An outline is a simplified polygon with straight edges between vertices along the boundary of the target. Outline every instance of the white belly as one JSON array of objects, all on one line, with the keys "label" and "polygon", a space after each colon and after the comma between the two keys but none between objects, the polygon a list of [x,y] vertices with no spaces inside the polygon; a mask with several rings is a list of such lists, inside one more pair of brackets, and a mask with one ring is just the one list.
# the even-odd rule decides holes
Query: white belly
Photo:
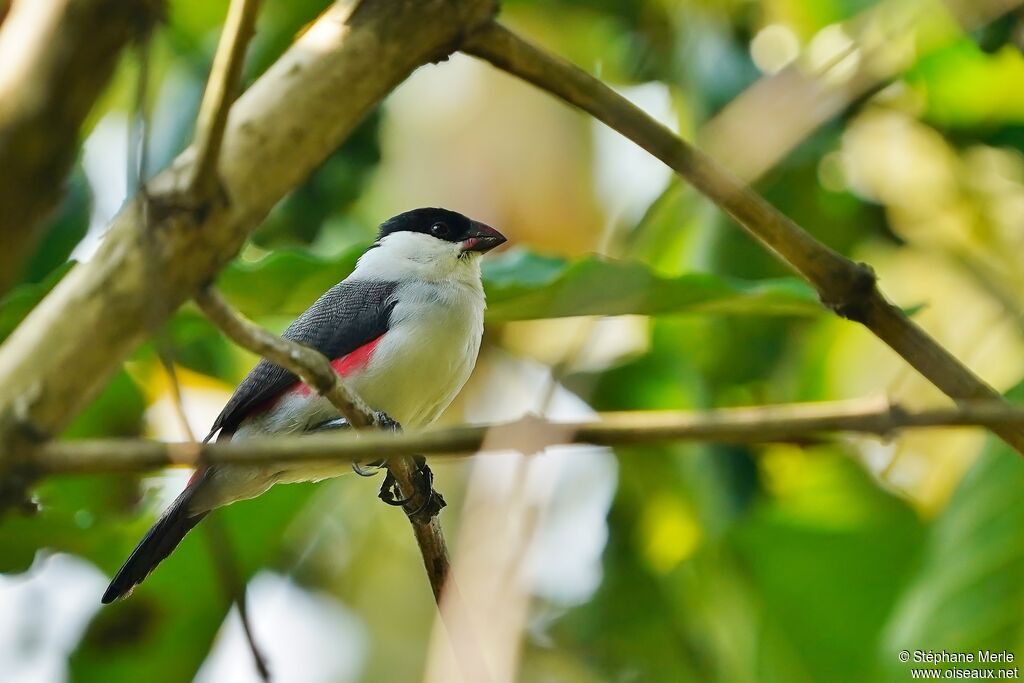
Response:
[{"label": "white belly", "polygon": [[478,354],[482,333],[482,313],[470,314],[434,304],[403,311],[396,308],[395,315],[408,312],[409,316],[392,328],[375,348],[372,358],[363,371],[351,377],[347,383],[369,406],[386,413],[405,427],[414,428],[431,423],[449,406],[469,378]]}]

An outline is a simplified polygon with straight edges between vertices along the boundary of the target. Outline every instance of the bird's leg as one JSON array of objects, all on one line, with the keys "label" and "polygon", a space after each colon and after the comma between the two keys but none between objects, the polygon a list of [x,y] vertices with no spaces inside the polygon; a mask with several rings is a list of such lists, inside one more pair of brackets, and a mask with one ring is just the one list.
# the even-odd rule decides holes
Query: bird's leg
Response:
[{"label": "bird's leg", "polygon": [[[377,496],[386,504],[394,506],[403,506],[409,503],[415,495],[415,491],[410,497],[405,498],[401,498],[401,491],[396,480],[389,469],[382,483]],[[396,432],[401,430],[400,424],[392,419],[390,416],[383,412],[376,412],[374,416],[375,425],[379,428]]]},{"label": "bird's leg", "polygon": [[384,461],[376,461],[367,464],[367,467],[363,467],[359,462],[352,462],[351,465],[353,472],[362,477],[367,477],[367,478],[375,476],[379,471]]},{"label": "bird's leg", "polygon": [[[437,515],[446,504],[441,494],[433,488],[433,480],[434,476],[423,456],[413,456],[413,461],[415,465],[412,478],[414,490],[410,496],[404,498],[400,498],[401,493],[397,482],[390,471],[386,474],[378,495],[384,503],[394,506],[402,506],[409,517],[415,521],[425,523]],[[417,496],[423,496],[423,503],[415,509],[410,510],[408,506]]]},{"label": "bird's leg", "polygon": [[404,498],[398,498],[401,494],[397,481],[389,470],[387,471],[378,493],[378,497],[386,504],[394,506],[402,506],[410,502],[412,497]]},{"label": "bird's leg", "polygon": [[[313,433],[325,431],[331,431],[351,428],[348,422],[344,417],[337,417],[320,423],[306,429],[305,433]],[[356,461],[351,464],[352,470],[358,475],[364,477],[370,477],[375,476],[384,463],[381,459],[377,461],[366,463],[366,467]],[[393,424],[398,425],[385,415],[384,417]]]},{"label": "bird's leg", "polygon": [[347,420],[342,417],[335,417],[308,427],[304,431],[307,433],[314,433],[324,431],[331,431],[344,429],[348,429],[350,426]]},{"label": "bird's leg", "polygon": [[446,506],[446,502],[441,494],[433,488],[434,476],[423,456],[414,456],[415,468],[413,475],[414,490],[424,496],[424,502],[415,510],[410,511],[406,506],[405,510],[408,516],[415,521],[426,524]]},{"label": "bird's leg", "polygon": [[394,420],[386,413],[382,411],[375,411],[373,415],[373,426],[384,431],[401,431],[401,426],[398,422]]},{"label": "bird's leg", "polygon": [[[391,472],[387,470],[377,496],[388,505],[403,507],[407,515],[416,522],[425,523],[438,514],[446,504],[441,494],[434,490],[433,483],[434,475],[423,456],[413,456],[414,467],[412,479],[414,490],[409,496],[403,498],[397,482]],[[397,432],[401,430],[401,425],[385,413],[377,411],[373,416],[373,426],[381,430]],[[305,430],[309,432],[317,432],[350,428],[349,423],[343,418],[338,417],[318,424]],[[352,463],[353,472],[361,476],[372,476],[384,466],[383,459],[366,464]],[[424,501],[415,509],[410,510],[408,506],[420,495]]]}]

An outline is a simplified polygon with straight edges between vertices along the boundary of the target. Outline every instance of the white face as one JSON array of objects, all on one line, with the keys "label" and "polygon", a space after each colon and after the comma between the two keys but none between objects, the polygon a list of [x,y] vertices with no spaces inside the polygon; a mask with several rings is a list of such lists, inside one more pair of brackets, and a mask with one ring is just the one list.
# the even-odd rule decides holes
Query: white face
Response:
[{"label": "white face", "polygon": [[461,242],[452,242],[419,232],[399,231],[385,236],[361,257],[353,275],[365,279],[380,279],[394,281],[416,278],[429,281],[453,280],[473,284],[480,284],[480,262],[481,252],[464,250]]}]

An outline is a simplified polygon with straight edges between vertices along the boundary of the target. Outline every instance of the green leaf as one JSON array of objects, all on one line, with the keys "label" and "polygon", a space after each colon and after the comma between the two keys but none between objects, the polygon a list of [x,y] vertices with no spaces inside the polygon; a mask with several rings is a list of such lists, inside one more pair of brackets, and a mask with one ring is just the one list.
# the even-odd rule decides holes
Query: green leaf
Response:
[{"label": "green leaf", "polygon": [[841,451],[819,446],[812,455],[799,455],[799,473],[788,476],[785,489],[762,501],[750,519],[735,531],[734,541],[759,597],[767,625],[788,647],[812,680],[856,683],[876,680],[873,658],[864,653],[872,651],[904,584],[920,560],[926,529],[908,504],[878,487],[873,478]]},{"label": "green leaf", "polygon": [[56,269],[65,264],[76,245],[80,242],[87,232],[92,208],[92,197],[85,174],[78,164],[66,184],[67,188],[66,193],[45,229],[45,236],[28,262],[23,274],[26,282],[38,282],[44,280]]},{"label": "green leaf", "polygon": [[363,193],[364,187],[380,158],[378,135],[380,122],[380,113],[373,113],[357,127],[342,146],[331,155],[304,183],[297,187],[278,203],[253,234],[251,242],[265,249],[296,247],[309,244],[331,232],[336,239],[343,233],[352,233],[365,240],[369,226],[347,226],[347,212]]},{"label": "green leaf", "polygon": [[[483,273],[488,302],[487,320],[491,323],[582,315],[666,314],[703,312],[754,315],[811,315],[822,311],[816,295],[808,285],[794,278],[748,281],[704,273],[688,273],[672,277],[660,276],[643,264],[591,256],[575,261],[518,250],[484,263]],[[345,250],[333,257],[319,256],[304,250],[277,250],[255,261],[235,261],[223,271],[217,285],[244,314],[253,317],[276,315],[295,317],[325,291],[351,273],[365,248],[362,244]],[[42,283],[19,286],[0,302],[0,340],[4,339],[74,265],[71,261],[53,272]]]},{"label": "green leaf", "polygon": [[345,250],[333,258],[321,257],[306,251],[293,249],[275,251],[254,262],[234,261],[222,272],[216,284],[235,306],[248,316],[279,315],[295,316],[302,312],[325,291],[348,275],[365,247],[359,246]]},{"label": "green leaf", "polygon": [[[214,638],[228,611],[230,602],[214,566],[204,521],[182,543],[129,598],[100,609],[70,659],[71,681],[144,681],[158,683],[191,680],[209,652]],[[277,486],[256,500],[242,502],[215,512],[228,535],[230,554],[245,581],[277,556],[286,530],[313,490],[313,485]],[[117,541],[109,544],[100,555],[90,558],[109,573],[117,569],[152,519],[137,519]]]},{"label": "green leaf", "polygon": [[[881,664],[890,673],[889,680],[906,680],[908,668],[897,660],[900,649],[922,649],[977,653],[978,649],[1018,651],[1024,635],[1021,615],[1024,609],[1024,531],[1024,459],[1000,440],[990,436],[988,444],[961,483],[948,504],[931,528],[923,562],[893,613],[883,638],[879,655]],[[1020,385],[1007,395],[1016,402],[1024,401],[1024,385]]]},{"label": "green leaf", "polygon": [[821,310],[816,297],[808,286],[794,279],[783,279],[747,282],[705,273],[688,273],[675,277],[662,277],[640,263],[590,257],[573,262],[518,251],[485,265],[484,276],[488,299],[488,320],[497,322],[582,315],[665,314],[695,312],[750,314],[811,314]]},{"label": "green leaf", "polygon": [[[126,477],[72,476],[44,479],[32,492],[41,507],[40,513],[29,517],[8,514],[0,523],[0,573],[21,572],[30,566],[37,552],[44,549],[72,552],[95,561],[105,553],[117,535],[98,521],[128,513],[138,500],[135,479]],[[104,436],[130,436],[138,434],[144,409],[144,399],[139,389],[124,371],[119,371],[90,406],[80,414],[62,435],[67,438],[84,438]]]},{"label": "green leaf", "polygon": [[1024,122],[1024,93],[1018,86],[1024,76],[1024,60],[1019,49],[1011,45],[1004,45],[992,54],[987,54],[972,40],[963,38],[923,58],[908,75],[908,82],[925,95],[924,100],[927,104],[927,117],[941,125],[951,127],[992,127],[998,124],[1019,124]]},{"label": "green leaf", "polygon": [[[748,282],[704,273],[689,273],[674,277],[660,276],[643,264],[589,256],[575,261],[518,250],[484,263],[483,273],[488,302],[487,321],[498,322],[583,315],[662,314],[700,312],[771,315],[783,314],[806,315],[821,311],[815,293],[801,281],[790,278]],[[317,296],[350,273],[363,249],[355,246],[330,259],[295,250],[277,251],[255,262],[237,262],[226,268],[219,281],[220,289],[246,314],[252,316],[279,314],[295,316],[305,309]]]},{"label": "green leaf", "polygon": [[102,476],[72,476],[47,479],[33,490],[33,497],[41,506],[40,512],[31,516],[7,514],[0,524],[0,573],[19,573],[27,570],[40,550],[68,552],[93,560],[108,552],[112,542],[117,543],[119,536],[117,529],[101,521],[125,514],[137,500],[137,489],[133,479]]}]

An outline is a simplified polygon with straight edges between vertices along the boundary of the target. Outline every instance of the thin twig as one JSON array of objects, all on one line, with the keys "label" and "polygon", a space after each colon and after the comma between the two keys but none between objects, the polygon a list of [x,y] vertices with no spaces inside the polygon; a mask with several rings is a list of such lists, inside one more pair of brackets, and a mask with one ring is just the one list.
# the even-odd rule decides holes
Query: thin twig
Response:
[{"label": "thin twig", "polygon": [[149,96],[151,41],[148,35],[145,40],[140,41],[135,49],[138,59],[138,69],[132,118],[128,126],[128,139],[126,159],[126,194],[139,193],[144,190],[146,172],[148,167],[150,120]]},{"label": "thin twig", "polygon": [[377,426],[375,414],[360,398],[349,391],[331,366],[327,358],[315,350],[275,335],[247,319],[239,313],[211,286],[200,292],[194,299],[208,319],[218,327],[235,343],[265,358],[297,375],[301,380],[330,401],[344,418],[356,428]]},{"label": "thin twig", "polygon": [[[462,49],[584,110],[664,162],[727,213],[776,256],[815,287],[824,305],[842,317],[862,323],[947,395],[958,401],[983,399],[1001,401],[1001,395],[892,304],[877,289],[874,273],[867,265],[855,263],[826,246],[707,157],[597,79],[577,67],[538,48],[497,23],[492,22],[469,36]],[[993,431],[1024,455],[1024,426],[1017,424],[994,425]]]},{"label": "thin twig", "polygon": [[170,347],[159,343],[159,339],[157,352],[159,361],[164,370],[168,383],[172,408],[183,434],[188,442],[193,443],[197,441],[188,418],[184,403],[180,382],[173,357],[173,352]]},{"label": "thin twig", "polygon": [[[131,351],[149,338],[150,321],[163,322],[235,256],[247,236],[272,207],[323,161],[381,99],[414,70],[451,52],[459,37],[490,18],[497,8],[493,0],[437,0],[427,3],[363,0],[333,3],[232,106],[221,152],[219,174],[229,204],[215,204],[206,211],[179,211],[156,216],[159,230],[148,230],[135,206],[145,197],[134,197],[112,221],[98,252],[87,262],[78,264],[0,345],[0,486],[7,487],[40,442],[58,435],[95,396]],[[180,187],[196,157],[192,147],[146,183],[152,193],[163,196]],[[20,104],[25,98],[0,98],[0,104]],[[3,23],[6,32],[13,16]]]},{"label": "thin twig", "polygon": [[247,591],[242,572],[235,559],[228,533],[223,524],[221,518],[216,515],[210,515],[203,525],[205,537],[224,591],[237,608],[242,625],[244,634],[258,674],[263,681],[271,681],[271,676],[267,662],[256,641],[247,605]]},{"label": "thin twig", "polygon": [[[197,118],[193,146],[196,156],[184,189],[185,206],[201,206],[220,198],[222,193],[218,166],[229,111],[238,94],[240,76],[247,46],[252,36],[259,4],[258,0],[231,0]],[[230,553],[228,534],[216,518],[208,522],[207,534],[222,583],[230,598],[236,604],[246,640],[257,671],[263,681],[270,681],[269,669],[255,638],[247,607],[246,584],[236,563]],[[173,403],[190,442],[196,442],[185,413],[177,376],[170,347],[158,332],[157,337],[157,352],[170,380]],[[141,178],[146,171],[143,165],[139,172]]]},{"label": "thin twig", "polygon": [[[372,410],[358,397],[349,391],[324,356],[315,350],[276,336],[248,320],[230,306],[216,290],[209,286],[196,297],[196,301],[206,316],[237,344],[254,352],[290,371],[328,400],[350,424],[357,428],[386,426],[382,421],[383,415]],[[446,543],[436,515],[423,523],[410,517],[435,599],[439,599],[449,572],[449,560]],[[409,455],[415,451],[407,451],[400,454],[379,454],[389,459],[385,465],[397,482],[403,498],[411,498],[407,509],[424,508],[426,493],[418,490],[413,481],[413,464]],[[338,437],[329,437],[332,442],[346,440]],[[367,434],[364,438],[369,439],[379,435]]]},{"label": "thin twig", "polygon": [[591,420],[562,422],[530,417],[510,422],[458,426],[403,433],[367,431],[359,435],[315,435],[201,444],[168,443],[139,439],[94,439],[50,442],[39,447],[33,464],[46,474],[66,474],[140,471],[175,465],[216,464],[258,464],[308,462],[356,462],[375,457],[389,458],[414,453],[440,457],[463,456],[479,453],[486,435],[491,453],[512,450],[533,453],[549,446],[565,444],[620,446],[686,441],[738,443],[812,442],[834,433],[857,433],[888,437],[901,430],[949,427],[993,427],[1024,424],[1024,407],[989,401],[968,403],[954,407],[914,411],[882,401],[870,400],[720,409],[705,411],[647,411],[604,413]]},{"label": "thin twig", "polygon": [[[145,190],[146,171],[148,167],[150,122],[149,96],[151,42],[148,37],[137,45],[138,70],[132,120],[128,128],[128,139],[126,159],[126,186],[128,193],[142,194]],[[173,409],[180,426],[188,441],[196,441],[186,415],[174,360],[174,348],[164,329],[159,329],[159,321],[147,321],[153,333],[156,353],[168,379]],[[152,226],[147,224],[147,232],[145,236],[146,255],[148,259],[155,260],[152,246]],[[138,203],[139,223],[145,223],[145,206]]]},{"label": "thin twig", "polygon": [[259,0],[232,0],[211,69],[197,119],[195,137],[193,144],[196,156],[186,188],[186,193],[195,198],[206,200],[215,196],[219,189],[219,178],[218,167],[220,152],[230,107],[238,95],[240,76],[248,43],[253,35]]}]

